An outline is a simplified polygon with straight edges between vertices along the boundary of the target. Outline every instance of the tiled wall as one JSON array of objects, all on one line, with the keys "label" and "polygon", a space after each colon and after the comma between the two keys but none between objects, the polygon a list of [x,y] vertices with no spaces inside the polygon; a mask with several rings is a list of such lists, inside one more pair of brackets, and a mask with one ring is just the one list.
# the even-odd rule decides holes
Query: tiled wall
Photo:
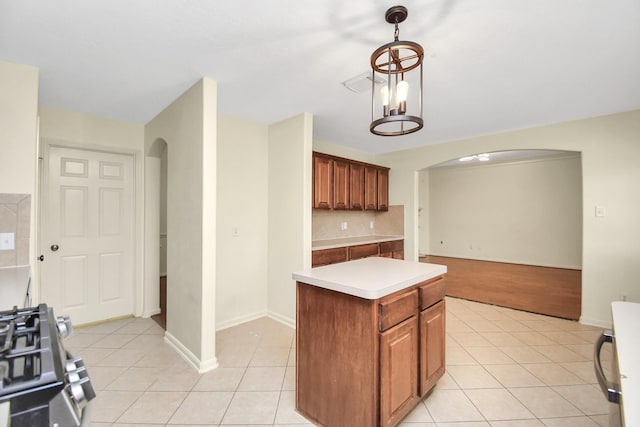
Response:
[{"label": "tiled wall", "polygon": [[0,194],[0,233],[14,233],[14,238],[15,246],[13,250],[0,250],[0,268],[24,265],[29,265],[29,249],[31,196],[26,194],[3,194]]},{"label": "tiled wall", "polygon": [[[352,211],[331,211],[314,209],[312,216],[312,239],[317,240],[374,235],[404,235],[404,205],[390,206],[388,212]],[[341,230],[341,222],[347,222],[347,230]],[[374,229],[369,228],[372,220],[374,224]]]}]

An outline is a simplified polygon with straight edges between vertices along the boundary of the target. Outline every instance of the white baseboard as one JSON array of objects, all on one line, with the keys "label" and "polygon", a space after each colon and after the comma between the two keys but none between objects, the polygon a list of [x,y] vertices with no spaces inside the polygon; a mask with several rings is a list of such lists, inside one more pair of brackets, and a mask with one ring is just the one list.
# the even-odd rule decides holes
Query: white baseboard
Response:
[{"label": "white baseboard", "polygon": [[579,318],[579,323],[591,326],[599,327],[605,329],[612,329],[612,325],[613,326],[611,321],[603,321],[599,319],[596,319],[586,318],[582,315],[580,319]]},{"label": "white baseboard", "polygon": [[295,320],[272,311],[263,310],[241,316],[235,318],[220,322],[216,324],[216,331],[220,331],[226,329],[248,322],[254,320],[264,317],[268,317],[281,323],[285,325],[295,329],[296,324]]},{"label": "white baseboard", "polygon": [[212,370],[218,367],[217,357],[214,357],[205,361],[201,361],[186,347],[174,336],[170,333],[167,330],[164,335],[164,340],[184,359],[195,369],[201,374]]},{"label": "white baseboard", "polygon": [[154,315],[162,313],[160,308],[155,308],[157,309],[153,309],[146,312],[143,312],[141,316],[139,317],[145,318],[149,318]]},{"label": "white baseboard", "polygon": [[231,327],[239,325],[246,322],[258,319],[262,317],[268,316],[267,310],[262,310],[260,311],[241,316],[231,319],[220,322],[216,322],[216,331],[220,331]]},{"label": "white baseboard", "polygon": [[267,315],[268,315],[268,317],[281,323],[294,329],[296,328],[296,323],[295,319],[292,319],[275,312],[269,311]]}]

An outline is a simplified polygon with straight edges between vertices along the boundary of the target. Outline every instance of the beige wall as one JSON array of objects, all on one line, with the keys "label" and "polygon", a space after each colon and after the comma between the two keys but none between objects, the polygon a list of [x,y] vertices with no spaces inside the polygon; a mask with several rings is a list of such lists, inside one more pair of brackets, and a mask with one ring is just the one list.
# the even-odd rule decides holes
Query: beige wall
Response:
[{"label": "beige wall", "polygon": [[268,126],[228,116],[218,115],[217,191],[217,228],[216,321],[217,330],[262,316],[267,315],[267,280],[268,218],[269,195],[268,190]]},{"label": "beige wall", "polygon": [[22,266],[26,266],[30,264],[30,260],[31,208],[31,195],[27,194],[13,193],[0,193],[0,233],[9,233],[13,234],[14,249],[0,249],[0,268],[7,267]]},{"label": "beige wall", "polygon": [[217,367],[215,354],[216,220],[216,162],[217,112],[216,108],[217,88],[215,81],[202,79],[177,99],[145,126],[145,151],[149,149],[158,138],[166,141],[168,153],[167,214],[168,253],[167,258],[167,339],[201,372]]},{"label": "beige wall", "polygon": [[295,282],[292,278],[292,272],[311,265],[311,193],[312,171],[312,133],[313,119],[310,114],[305,113],[269,126],[268,182],[269,190],[269,205],[268,212],[269,229],[268,252],[268,309],[270,315],[293,326],[295,321]]},{"label": "beige wall", "polygon": [[381,159],[378,155],[357,150],[344,146],[321,140],[313,139],[313,151],[319,152],[332,155],[369,163],[385,166],[383,163],[380,163]]},{"label": "beige wall", "polygon": [[417,178],[418,194],[417,217],[416,221],[418,234],[417,241],[418,255],[425,255],[429,253],[429,214],[428,214],[430,207],[429,202],[430,198],[429,189],[429,169],[418,171]]},{"label": "beige wall", "polygon": [[[39,111],[40,121],[40,138],[46,143],[59,142],[71,145],[97,149],[101,148],[111,150],[119,149],[128,152],[134,152],[141,156],[144,144],[144,126],[139,124],[111,120],[61,109],[46,107],[40,107]],[[138,162],[135,167],[139,167]]]},{"label": "beige wall", "polygon": [[0,61],[0,146],[2,154],[0,158],[0,193],[15,193],[34,194],[36,186],[37,150],[38,81],[38,70],[33,67]]},{"label": "beige wall", "polygon": [[[636,215],[640,205],[637,188],[640,181],[640,110],[624,113],[493,135],[385,154],[384,159],[391,168],[390,179],[390,204],[405,204],[405,230],[414,230],[414,234],[407,231],[405,247],[407,259],[416,259],[418,250],[417,214],[418,200],[418,171],[441,162],[475,153],[515,149],[552,149],[581,152],[582,157],[583,192],[582,205],[583,245],[582,249],[583,291],[581,320],[586,323],[606,326],[610,324],[610,302],[619,299],[623,292],[631,301],[640,301],[640,265],[637,261],[640,256],[640,225]],[[606,217],[595,217],[594,210],[597,205],[606,207]]]},{"label": "beige wall", "polygon": [[565,268],[580,269],[582,258],[582,178],[580,155],[571,154],[562,156],[515,162],[457,167],[431,168],[429,176],[428,229],[420,229],[428,234],[429,246],[421,251],[434,255]]},{"label": "beige wall", "polygon": [[[38,70],[33,67],[6,62],[0,60],[0,193],[18,193],[24,195],[31,195],[28,206],[21,206],[22,217],[28,213],[30,217],[27,229],[20,232],[20,236],[26,236],[24,241],[16,234],[16,241],[15,262],[21,265],[35,265],[30,261],[35,259],[36,250],[37,216],[35,210],[37,199],[37,159],[38,155],[37,144],[38,120],[37,116],[38,100]],[[34,275],[34,287],[37,295],[37,275]],[[28,250],[20,250],[24,245],[28,245]]]}]

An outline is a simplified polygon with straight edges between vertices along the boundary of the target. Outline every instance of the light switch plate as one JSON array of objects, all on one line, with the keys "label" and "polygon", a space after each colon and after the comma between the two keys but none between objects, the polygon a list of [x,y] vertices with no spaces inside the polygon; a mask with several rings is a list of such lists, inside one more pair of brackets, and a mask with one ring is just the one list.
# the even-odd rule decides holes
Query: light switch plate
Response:
[{"label": "light switch plate", "polygon": [[15,233],[0,233],[0,250],[14,250],[15,248]]},{"label": "light switch plate", "polygon": [[601,206],[596,206],[595,209],[595,216],[598,217],[604,217],[606,212],[605,211],[605,207]]}]

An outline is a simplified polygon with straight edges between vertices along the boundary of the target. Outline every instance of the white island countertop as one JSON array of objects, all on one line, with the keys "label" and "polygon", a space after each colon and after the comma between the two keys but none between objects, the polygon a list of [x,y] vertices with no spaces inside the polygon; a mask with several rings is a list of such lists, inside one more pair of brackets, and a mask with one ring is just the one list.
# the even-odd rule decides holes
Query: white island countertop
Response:
[{"label": "white island countertop", "polygon": [[293,279],[300,282],[366,299],[378,299],[416,284],[447,273],[447,267],[443,265],[425,263],[378,257],[370,257],[357,260],[301,270],[293,273]]},{"label": "white island countertop", "polygon": [[[636,426],[640,425],[640,391],[640,343],[638,339],[638,328],[640,324],[640,304],[629,302],[612,302],[612,313],[620,379],[620,388],[622,396],[622,415],[625,426]],[[614,383],[619,379],[612,378]]]}]

